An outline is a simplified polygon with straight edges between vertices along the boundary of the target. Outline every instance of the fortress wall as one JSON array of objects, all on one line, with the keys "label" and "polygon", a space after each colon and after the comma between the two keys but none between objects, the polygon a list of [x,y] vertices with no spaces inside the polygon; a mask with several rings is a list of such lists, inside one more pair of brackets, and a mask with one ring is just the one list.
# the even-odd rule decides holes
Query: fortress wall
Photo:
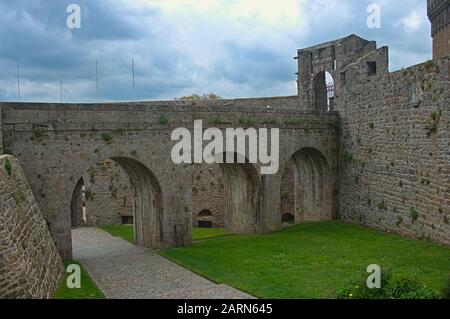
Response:
[{"label": "fortress wall", "polygon": [[[2,103],[4,145],[15,157],[19,159],[31,188],[42,211],[49,223],[49,227],[62,256],[71,258],[71,199],[79,179],[92,166],[107,159],[120,158],[131,163],[137,161],[150,170],[160,185],[163,207],[162,220],[163,240],[157,248],[190,244],[192,240],[192,165],[176,165],[171,159],[171,150],[175,143],[170,137],[175,128],[183,127],[192,130],[194,120],[203,120],[203,128],[216,127],[223,129],[230,127],[280,127],[280,166],[296,151],[303,147],[314,147],[321,151],[334,168],[336,160],[336,134],[337,112],[310,112],[271,103],[268,109],[266,99],[251,99],[246,101],[253,104],[236,106],[236,100],[226,100],[210,105],[195,105],[191,102],[179,101],[101,104],[66,104]],[[264,202],[261,207],[260,231],[265,232],[280,229],[278,210],[280,187],[277,181],[279,175],[265,177]],[[298,99],[289,97],[280,99],[293,101]],[[280,101],[279,97],[268,100]]]},{"label": "fortress wall", "polygon": [[44,218],[29,187],[21,167],[16,159],[10,156],[0,156],[0,299],[19,298],[51,298],[63,277],[64,270],[63,265]]},{"label": "fortress wall", "polygon": [[86,189],[86,198],[85,202],[86,208],[86,226],[93,226],[113,224],[122,224],[122,216],[133,216],[133,207],[134,193],[127,173],[115,162],[111,160],[105,160],[89,168],[89,169],[83,177]]},{"label": "fortress wall", "polygon": [[212,214],[212,227],[217,228],[223,228],[225,225],[225,201],[224,178],[222,170],[219,164],[213,164],[211,165],[196,165],[193,169],[193,180],[192,201],[193,223],[194,228],[198,226],[199,217],[198,214],[203,210],[209,210]]},{"label": "fortress wall", "polygon": [[341,217],[346,221],[415,238],[422,238],[445,244],[450,244],[450,89],[450,58],[438,59],[387,75],[367,80],[341,89],[341,106],[340,110],[342,134],[341,165],[341,175],[339,197]]}]

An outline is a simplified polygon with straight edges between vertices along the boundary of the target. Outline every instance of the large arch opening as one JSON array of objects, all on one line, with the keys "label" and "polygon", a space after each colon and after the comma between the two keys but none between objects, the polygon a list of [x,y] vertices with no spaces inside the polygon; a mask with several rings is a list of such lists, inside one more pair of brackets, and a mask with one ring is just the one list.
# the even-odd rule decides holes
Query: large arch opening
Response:
[{"label": "large arch opening", "polygon": [[77,228],[75,227],[80,227],[86,225],[85,208],[85,194],[84,192],[85,188],[85,184],[82,176],[78,181],[75,187],[72,195],[71,206],[71,219],[72,227]]},{"label": "large arch opening", "polygon": [[[81,189],[85,188],[85,195],[80,197],[85,198],[87,209],[84,213],[84,225],[91,226],[99,226],[106,224],[133,224],[134,241],[137,246],[152,248],[159,248],[164,241],[163,220],[163,197],[160,185],[155,175],[143,164],[131,158],[119,157],[114,157],[96,164],[99,170],[88,169],[83,175],[88,178],[87,184],[82,176],[76,184],[72,197],[71,204],[72,216],[79,216],[80,193],[84,193]],[[111,213],[117,206],[126,207],[131,206],[132,214],[121,215]],[[117,184],[118,172],[122,172],[126,179],[121,185]],[[113,166],[105,165],[109,162],[113,162],[120,167],[120,171],[115,170]],[[95,201],[99,205],[93,205]]]},{"label": "large arch opening", "polygon": [[282,205],[281,206],[281,220],[285,223],[288,214],[293,214],[295,223],[307,221],[320,221],[332,219],[333,183],[330,167],[322,153],[313,148],[303,148],[293,155],[286,166],[282,176],[280,193]]},{"label": "large arch opening", "polygon": [[225,213],[225,231],[229,233],[238,234],[250,234],[259,232],[260,212],[260,181],[258,173],[254,165],[250,163],[247,158],[241,158],[243,163],[237,163],[238,154],[235,154],[235,163],[231,164],[226,163],[220,164],[224,177]]},{"label": "large arch opening", "polygon": [[316,110],[329,111],[333,111],[334,109],[335,93],[335,89],[334,80],[331,74],[326,71],[322,71],[317,74],[314,79],[314,104]]}]

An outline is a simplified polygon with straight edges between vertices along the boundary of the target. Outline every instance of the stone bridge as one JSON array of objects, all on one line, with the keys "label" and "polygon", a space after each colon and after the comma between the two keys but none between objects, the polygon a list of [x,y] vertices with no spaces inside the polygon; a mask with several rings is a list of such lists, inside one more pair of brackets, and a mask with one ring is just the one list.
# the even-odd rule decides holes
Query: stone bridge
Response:
[{"label": "stone bridge", "polygon": [[231,233],[264,233],[279,230],[281,226],[280,213],[280,188],[283,171],[290,161],[294,163],[296,211],[304,215],[304,220],[324,220],[336,218],[336,199],[338,164],[338,112],[302,110],[298,96],[287,97],[193,102],[182,101],[100,104],[67,104],[1,103],[0,142],[3,138],[3,152],[14,155],[20,162],[61,254],[65,258],[72,258],[71,227],[71,205],[81,176],[93,165],[105,159],[111,159],[118,163],[127,173],[134,191],[134,204],[136,237],[138,245],[156,249],[168,247],[188,245],[192,243],[192,171],[194,164],[174,164],[171,158],[171,151],[176,142],[171,140],[171,132],[178,127],[193,128],[194,120],[203,120],[203,128],[276,127],[280,129],[280,167],[277,174],[261,175],[257,164],[221,164],[225,183],[225,229]]}]

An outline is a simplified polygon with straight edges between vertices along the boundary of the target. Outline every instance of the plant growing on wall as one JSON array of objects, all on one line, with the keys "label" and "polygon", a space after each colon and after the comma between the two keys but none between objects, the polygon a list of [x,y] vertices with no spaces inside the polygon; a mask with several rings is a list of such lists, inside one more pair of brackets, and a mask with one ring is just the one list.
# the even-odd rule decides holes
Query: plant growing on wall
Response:
[{"label": "plant growing on wall", "polygon": [[108,143],[110,143],[112,140],[112,135],[108,133],[102,133],[101,136],[102,140]]},{"label": "plant growing on wall", "polygon": [[169,122],[168,118],[166,116],[162,115],[161,115],[158,121],[159,124],[163,125],[167,125]]},{"label": "plant growing on wall", "polygon": [[4,167],[8,175],[11,176],[12,174],[12,166],[11,162],[7,157],[4,162]]},{"label": "plant growing on wall", "polygon": [[419,215],[418,211],[413,207],[410,209],[410,213],[412,220],[412,222],[414,222],[418,219]]}]

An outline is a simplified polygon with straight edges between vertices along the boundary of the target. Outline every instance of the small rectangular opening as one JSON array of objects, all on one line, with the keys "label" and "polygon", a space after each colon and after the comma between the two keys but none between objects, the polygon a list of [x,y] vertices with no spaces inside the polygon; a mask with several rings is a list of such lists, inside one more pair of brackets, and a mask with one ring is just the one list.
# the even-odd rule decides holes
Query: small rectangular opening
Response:
[{"label": "small rectangular opening", "polygon": [[133,216],[122,216],[122,224],[125,225],[132,225],[134,221],[133,220]]},{"label": "small rectangular opening", "polygon": [[201,228],[212,228],[212,221],[199,220],[198,223],[198,227]]},{"label": "small rectangular opening", "polygon": [[368,62],[367,63],[367,71],[368,75],[376,75],[377,71],[377,66],[376,62],[370,61]]}]

